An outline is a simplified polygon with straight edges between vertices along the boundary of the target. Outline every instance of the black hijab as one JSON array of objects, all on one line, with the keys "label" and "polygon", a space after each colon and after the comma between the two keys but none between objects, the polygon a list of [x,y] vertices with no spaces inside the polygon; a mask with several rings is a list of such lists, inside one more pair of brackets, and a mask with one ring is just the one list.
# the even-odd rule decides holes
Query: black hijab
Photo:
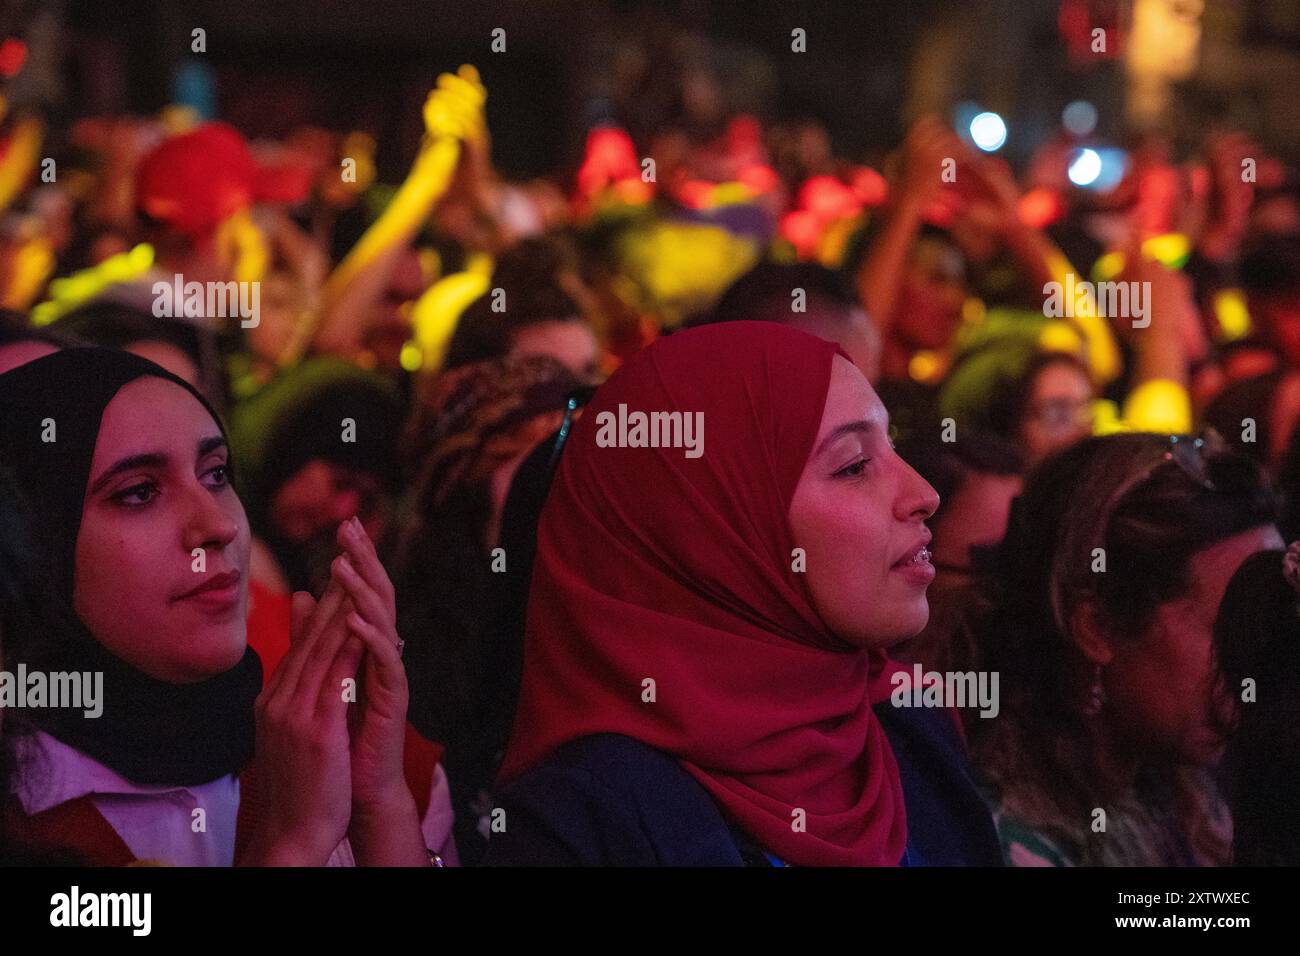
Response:
[{"label": "black hijab", "polygon": [[138,784],[168,786],[198,785],[238,771],[253,755],[254,703],[261,686],[261,662],[251,647],[231,670],[196,684],[173,684],[145,674],[103,648],[76,615],[73,602],[76,546],[94,450],[105,408],[122,387],[141,376],[155,376],[177,384],[193,395],[222,427],[210,404],[192,386],[151,362],[127,352],[96,348],[78,348],[59,351],[0,375],[0,463],[9,468],[31,508],[38,574],[44,583],[36,600],[42,605],[44,634],[26,662],[28,667],[47,671],[103,672],[103,710],[99,718],[86,718],[81,710],[33,709],[30,722]]}]

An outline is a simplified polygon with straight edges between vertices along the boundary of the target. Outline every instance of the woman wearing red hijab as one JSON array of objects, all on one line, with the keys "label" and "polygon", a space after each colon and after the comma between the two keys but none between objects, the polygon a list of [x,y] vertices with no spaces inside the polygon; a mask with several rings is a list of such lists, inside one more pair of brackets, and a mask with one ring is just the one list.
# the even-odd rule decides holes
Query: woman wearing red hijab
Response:
[{"label": "woman wearing red hijab", "polygon": [[[680,332],[635,355],[601,388],[573,429],[542,515],[528,611],[523,684],[489,844],[488,863],[655,865],[864,865],[998,863],[1000,857],[989,816],[967,776],[964,751],[948,713],[893,709],[887,646],[917,633],[927,620],[926,588],[933,576],[924,522],[939,504],[933,489],[896,455],[888,438],[888,416],[868,382],[836,346],[794,329],[769,323],[737,322]],[[694,430],[635,429],[638,413],[677,412]]]}]

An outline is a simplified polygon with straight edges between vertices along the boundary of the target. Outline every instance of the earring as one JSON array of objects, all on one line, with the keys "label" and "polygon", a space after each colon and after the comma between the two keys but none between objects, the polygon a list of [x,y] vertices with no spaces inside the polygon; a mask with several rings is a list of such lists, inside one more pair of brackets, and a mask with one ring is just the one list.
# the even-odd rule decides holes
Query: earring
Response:
[{"label": "earring", "polygon": [[1089,698],[1084,708],[1084,716],[1095,717],[1100,713],[1106,701],[1106,697],[1102,679],[1102,665],[1096,664],[1094,671],[1093,680],[1089,692]]}]

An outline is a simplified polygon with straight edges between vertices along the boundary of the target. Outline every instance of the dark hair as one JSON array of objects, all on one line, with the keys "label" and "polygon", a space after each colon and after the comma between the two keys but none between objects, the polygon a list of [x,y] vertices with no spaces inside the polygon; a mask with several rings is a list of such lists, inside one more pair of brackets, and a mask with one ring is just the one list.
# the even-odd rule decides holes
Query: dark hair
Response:
[{"label": "dark hair", "polygon": [[1239,268],[1240,284],[1248,296],[1294,295],[1300,292],[1300,236],[1290,235],[1270,235],[1249,243],[1243,251]]},{"label": "dark hair", "polygon": [[131,345],[148,341],[160,342],[178,350],[192,362],[199,378],[197,386],[219,411],[225,411],[229,389],[220,334],[183,319],[159,318],[132,306],[105,300],[87,303],[60,318],[51,328],[83,344],[118,349],[128,349]]},{"label": "dark hair", "polygon": [[[397,459],[398,440],[405,409],[399,396],[390,383],[378,375],[331,356],[317,356],[282,370],[272,381],[234,408],[229,422],[232,451],[241,462],[238,489],[255,532],[266,537],[275,535],[268,512],[275,493],[307,463],[318,458],[375,476],[385,491],[396,493],[401,483]],[[339,442],[338,423],[349,417],[357,424],[353,441]]]},{"label": "dark hair", "polygon": [[[19,651],[32,642],[33,632],[39,629],[43,615],[42,610],[48,603],[39,599],[43,569],[33,548],[30,515],[19,486],[9,468],[0,465],[0,639],[4,640],[5,662],[27,656]],[[6,714],[5,726],[7,734],[10,716]]]},{"label": "dark hair", "polygon": [[185,320],[160,319],[131,307],[110,302],[93,302],[70,312],[57,321],[54,328],[70,334],[85,344],[120,349],[142,341],[161,341],[182,351],[198,368],[202,367],[204,358],[200,342],[200,329]]},{"label": "dark hair", "polygon": [[[11,656],[14,636],[24,635],[34,619],[30,607],[26,566],[31,559],[24,510],[19,503],[17,490],[7,470],[0,468],[0,666],[7,666],[11,657],[5,656],[5,647]],[[3,723],[0,727],[0,805],[8,801],[18,774],[15,741],[31,730],[21,722],[20,711],[8,709],[2,713]],[[0,865],[12,865],[23,862],[22,855],[6,832],[8,821],[4,812],[0,812]]]},{"label": "dark hair", "polygon": [[847,318],[848,311],[857,306],[857,299],[846,286],[844,276],[816,263],[785,264],[770,262],[762,262],[736,280],[723,294],[712,311],[691,324],[697,325],[728,321],[749,320],[788,323],[797,315],[791,311],[792,293],[795,288],[803,289],[810,303],[841,313]]},{"label": "dark hair", "polygon": [[[1277,466],[1276,481],[1281,500],[1281,518],[1279,523],[1284,539],[1290,541],[1300,537],[1300,427],[1292,432],[1282,457]],[[1260,416],[1260,426],[1256,438],[1262,440],[1264,416]]]},{"label": "dark hair", "polygon": [[491,577],[484,551],[483,533],[491,514],[490,490],[484,482],[454,488],[436,509],[423,516],[424,532],[414,539],[401,556],[389,554],[398,601],[398,622],[408,641],[404,660],[411,686],[409,720],[428,739],[457,743],[473,734],[473,723],[465,716],[476,703],[465,676],[465,657],[477,641]]},{"label": "dark hair", "polygon": [[[1300,712],[1300,612],[1296,592],[1283,575],[1283,551],[1265,550],[1248,557],[1229,581],[1214,626],[1214,653],[1222,702],[1229,706],[1231,718],[1224,730],[1229,739],[1223,767],[1234,826],[1233,864],[1238,865],[1300,865]],[[1248,678],[1254,682],[1254,698],[1243,702],[1243,684]]]},{"label": "dark hair", "polygon": [[[1149,626],[1158,606],[1188,593],[1192,557],[1212,544],[1275,521],[1275,501],[1258,464],[1231,452],[1207,450],[1202,459],[1203,479],[1189,474],[1170,454],[1171,437],[1131,433],[1089,438],[1047,459],[1029,475],[1023,493],[1013,504],[1005,536],[973,630],[981,667],[1001,673],[1005,711],[1024,726],[1036,728],[1032,738],[1047,747],[1060,733],[1079,728],[1079,689],[1087,686],[1087,667],[1068,630],[1071,611],[1085,602],[1093,603],[1102,626],[1115,637],[1137,641]],[[1095,548],[1103,548],[1106,573],[1092,573]]]},{"label": "dark hair", "polygon": [[[0,664],[7,667],[14,658],[17,642],[29,637],[40,619],[32,590],[35,585],[34,562],[26,510],[20,502],[21,495],[8,470],[0,466]],[[0,799],[11,792],[12,782],[16,775],[16,762],[13,745],[16,737],[29,730],[21,720],[21,711],[9,709],[3,713],[3,724],[0,728]],[[4,818],[0,815],[0,861],[6,860],[8,847],[3,834]]]},{"label": "dark hair", "polygon": [[906,461],[933,487],[939,496],[941,510],[944,502],[955,495],[973,474],[1011,476],[1023,474],[1025,467],[1023,455],[1013,444],[998,436],[985,434],[966,434],[960,442],[943,442],[929,435],[898,444],[898,454]]},{"label": "dark hair", "polygon": [[562,273],[574,271],[567,249],[555,240],[529,238],[501,257],[493,272],[492,288],[504,290],[506,309],[500,312],[493,310],[494,296],[492,291],[471,303],[461,316],[449,342],[443,368],[447,369],[502,357],[509,353],[517,332],[529,326],[549,322],[583,321],[582,307],[563,287]]},{"label": "dark hair", "polygon": [[38,328],[28,325],[26,316],[22,313],[6,309],[0,309],[0,347],[26,342],[43,342],[58,348],[80,343],[70,337],[58,334],[47,329]]},{"label": "dark hair", "polygon": [[[506,600],[500,588],[527,573],[533,551],[506,537],[503,523],[499,540],[505,556],[504,568],[486,553],[499,542],[485,540],[493,509],[492,481],[501,465],[516,458],[551,454],[555,443],[549,439],[533,450],[544,422],[559,418],[579,380],[560,362],[545,356],[519,356],[441,372],[426,385],[409,424],[403,449],[408,467],[407,493],[385,553],[397,594],[398,625],[407,642],[404,662],[410,687],[409,721],[426,737],[443,742],[456,820],[457,843],[464,863],[474,863],[485,848],[472,805],[494,776],[497,750],[504,746],[518,688],[522,628],[517,642],[493,625]],[[484,635],[500,635],[507,643],[494,640],[484,647]]]},{"label": "dark hair", "polygon": [[[1266,466],[1270,460],[1273,441],[1273,407],[1276,396],[1285,374],[1281,369],[1231,382],[1212,400],[1202,416],[1204,424],[1215,429],[1239,452],[1253,458]],[[1242,440],[1244,422],[1249,418],[1256,422],[1254,441],[1248,442]]]}]

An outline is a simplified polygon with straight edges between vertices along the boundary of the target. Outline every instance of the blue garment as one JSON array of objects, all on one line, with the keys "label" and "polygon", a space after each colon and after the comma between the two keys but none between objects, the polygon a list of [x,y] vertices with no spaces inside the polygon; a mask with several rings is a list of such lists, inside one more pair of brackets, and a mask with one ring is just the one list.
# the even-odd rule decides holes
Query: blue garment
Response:
[{"label": "blue garment", "polygon": [[902,866],[1003,866],[1000,844],[990,811],[975,784],[964,745],[947,710],[932,708],[899,708],[886,701],[874,706],[899,766],[907,816],[908,838]]},{"label": "blue garment", "polygon": [[[504,830],[490,835],[485,865],[770,866],[776,862],[725,818],[709,793],[672,757],[634,739],[619,734],[599,734],[572,741],[502,790],[497,805],[505,811]],[[1001,851],[991,817],[972,781],[962,744],[945,710],[896,708],[885,702],[875,707],[899,763],[908,821],[908,839],[901,865],[1002,865]]]}]

